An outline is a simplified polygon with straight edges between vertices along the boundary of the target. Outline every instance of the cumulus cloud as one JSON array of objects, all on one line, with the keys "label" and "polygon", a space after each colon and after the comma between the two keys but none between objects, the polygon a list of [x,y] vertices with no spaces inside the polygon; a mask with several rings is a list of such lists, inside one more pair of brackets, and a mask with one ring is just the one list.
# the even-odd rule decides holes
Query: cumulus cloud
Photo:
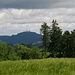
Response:
[{"label": "cumulus cloud", "polygon": [[57,8],[59,9],[55,8],[53,9],[33,9],[35,10],[31,9],[0,9],[0,35],[9,35],[16,34],[20,32],[26,31],[26,30],[30,31],[28,30],[35,32],[40,33],[40,30],[39,30],[43,22],[47,22],[49,26],[50,26],[53,19],[56,19],[58,21],[59,25],[63,30],[63,31],[66,30],[73,30],[75,26],[75,8]]}]

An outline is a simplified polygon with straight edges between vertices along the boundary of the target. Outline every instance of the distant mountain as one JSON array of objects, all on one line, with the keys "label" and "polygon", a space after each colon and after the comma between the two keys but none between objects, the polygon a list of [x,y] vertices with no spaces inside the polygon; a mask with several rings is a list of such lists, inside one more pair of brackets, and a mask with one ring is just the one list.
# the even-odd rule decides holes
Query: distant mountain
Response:
[{"label": "distant mountain", "polygon": [[40,41],[41,41],[42,35],[38,34],[34,32],[23,32],[16,35],[8,36],[0,36],[0,40],[4,41],[5,42],[12,43],[10,44],[23,43],[27,43],[25,44],[34,43]]}]

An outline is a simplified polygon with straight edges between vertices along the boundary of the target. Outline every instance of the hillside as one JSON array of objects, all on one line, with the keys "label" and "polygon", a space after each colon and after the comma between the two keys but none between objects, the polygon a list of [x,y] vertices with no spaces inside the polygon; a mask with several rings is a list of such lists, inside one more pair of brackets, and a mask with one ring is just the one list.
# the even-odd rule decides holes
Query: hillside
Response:
[{"label": "hillside", "polygon": [[3,40],[1,41],[7,42],[12,44],[21,43],[27,43],[25,44],[34,43],[40,41],[41,41],[42,35],[38,34],[34,32],[23,32],[21,33],[16,34],[18,35],[6,36],[0,36],[0,40]]}]

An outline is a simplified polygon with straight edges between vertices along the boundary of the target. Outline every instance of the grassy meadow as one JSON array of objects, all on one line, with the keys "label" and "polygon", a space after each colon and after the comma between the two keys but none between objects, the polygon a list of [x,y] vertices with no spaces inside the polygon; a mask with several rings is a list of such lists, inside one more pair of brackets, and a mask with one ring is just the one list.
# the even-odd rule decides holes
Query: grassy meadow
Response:
[{"label": "grassy meadow", "polygon": [[50,58],[48,59],[40,59],[30,60],[26,60],[12,61],[1,61],[0,64],[0,75],[75,75],[75,59],[73,58]]}]

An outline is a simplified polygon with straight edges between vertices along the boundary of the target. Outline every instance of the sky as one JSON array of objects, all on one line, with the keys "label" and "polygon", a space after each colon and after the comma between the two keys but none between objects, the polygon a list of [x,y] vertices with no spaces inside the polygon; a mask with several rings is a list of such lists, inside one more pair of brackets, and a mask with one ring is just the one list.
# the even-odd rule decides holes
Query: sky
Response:
[{"label": "sky", "polygon": [[30,31],[38,33],[40,33],[40,29],[42,24],[44,23],[42,22],[46,22],[50,27],[52,23],[51,23],[53,19],[57,20],[58,23],[60,28],[62,29],[62,31],[68,30],[70,31],[74,29],[75,29],[75,0],[0,0],[0,35],[16,35],[18,33],[25,31]]}]

